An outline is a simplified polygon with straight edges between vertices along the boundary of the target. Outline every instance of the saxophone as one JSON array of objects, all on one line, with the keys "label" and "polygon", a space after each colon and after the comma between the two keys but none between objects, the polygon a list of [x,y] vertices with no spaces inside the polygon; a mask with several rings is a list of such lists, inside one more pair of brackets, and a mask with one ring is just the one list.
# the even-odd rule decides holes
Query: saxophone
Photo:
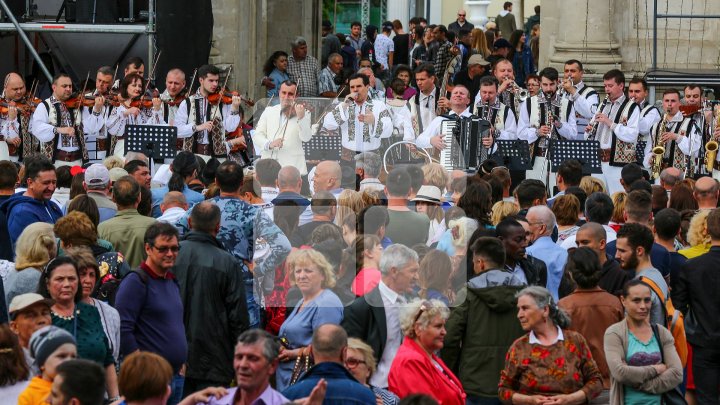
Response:
[{"label": "saxophone", "polygon": [[718,143],[715,139],[714,135],[714,131],[720,126],[720,120],[718,120],[718,115],[720,115],[720,105],[714,105],[712,111],[712,124],[709,130],[710,132],[710,139],[705,145],[705,152],[704,163],[707,173],[712,174],[713,169],[715,160],[718,152]]},{"label": "saxophone", "polygon": [[665,114],[661,122],[655,135],[654,141],[654,145],[652,150],[652,154],[651,177],[653,180],[659,178],[661,172],[663,168],[663,163],[664,155],[666,150],[665,147],[660,145],[660,141],[662,134],[666,132],[667,124],[669,120],[669,114]]}]

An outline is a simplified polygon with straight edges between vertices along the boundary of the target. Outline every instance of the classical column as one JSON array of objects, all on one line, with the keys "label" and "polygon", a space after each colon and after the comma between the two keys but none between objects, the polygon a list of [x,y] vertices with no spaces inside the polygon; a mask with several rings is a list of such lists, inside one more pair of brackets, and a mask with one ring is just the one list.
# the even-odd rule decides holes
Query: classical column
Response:
[{"label": "classical column", "polygon": [[[547,7],[557,11],[558,28],[555,34],[554,46],[547,48],[550,52],[549,65],[562,71],[565,60],[576,59],[582,62],[587,73],[601,75],[612,68],[621,68],[622,58],[619,52],[620,44],[616,37],[613,29],[614,13],[623,11],[615,10],[616,0],[581,0],[572,2],[572,7],[568,2],[560,0],[543,0],[543,13],[546,12],[546,3],[558,3],[551,7]],[[549,39],[544,29],[542,24],[541,41]]]},{"label": "classical column", "polygon": [[412,16],[410,16],[410,4],[409,0],[387,0],[387,12],[388,20],[392,21],[396,19],[400,20],[404,25],[403,27],[407,33],[408,29],[407,23]]}]

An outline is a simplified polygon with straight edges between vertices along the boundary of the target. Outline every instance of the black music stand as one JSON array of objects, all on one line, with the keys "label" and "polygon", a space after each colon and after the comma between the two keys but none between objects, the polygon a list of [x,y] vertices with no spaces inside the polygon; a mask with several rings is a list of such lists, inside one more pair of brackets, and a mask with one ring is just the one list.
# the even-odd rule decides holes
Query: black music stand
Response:
[{"label": "black music stand", "polygon": [[636,163],[642,167],[643,167],[644,170],[644,155],[647,142],[648,141],[637,141],[636,146],[636,153],[635,151],[636,159]]},{"label": "black music stand", "polygon": [[341,136],[333,135],[328,136],[316,135],[311,138],[308,142],[304,142],[303,145],[306,161],[321,161],[325,160],[340,161],[341,153],[341,144],[342,138]]},{"label": "black music stand", "polygon": [[[127,125],[125,129],[125,136],[126,140],[124,153],[126,154],[131,151],[142,152],[148,157],[151,165],[155,158],[162,159],[173,159],[176,155],[177,127],[171,126],[139,125]],[[150,167],[151,172],[152,174],[152,167]]]},{"label": "black music stand", "polygon": [[564,140],[558,139],[550,141],[550,147],[548,152],[550,159],[552,172],[557,172],[559,167],[564,161],[572,159],[577,160],[583,165],[583,173],[602,173],[602,168],[600,160],[600,145],[599,141],[576,140]]},{"label": "black music stand", "polygon": [[489,158],[495,160],[500,166],[508,167],[508,170],[514,170],[518,171],[523,170],[532,170],[533,166],[529,153],[529,148],[527,140],[495,140],[495,144],[497,145],[497,151]]}]

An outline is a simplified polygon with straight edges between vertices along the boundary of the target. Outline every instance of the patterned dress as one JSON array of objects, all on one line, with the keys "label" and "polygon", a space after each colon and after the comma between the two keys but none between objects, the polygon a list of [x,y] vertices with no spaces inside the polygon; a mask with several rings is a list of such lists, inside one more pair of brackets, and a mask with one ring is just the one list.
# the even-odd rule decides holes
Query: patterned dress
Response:
[{"label": "patterned dress", "polygon": [[512,404],[512,396],[516,393],[527,395],[543,395],[550,396],[568,394],[581,390],[585,392],[587,398],[591,399],[597,396],[603,389],[601,375],[593,358],[589,347],[583,336],[576,332],[568,330],[562,330],[564,338],[549,346],[545,346],[538,344],[530,344],[529,333],[516,340],[507,352],[505,368],[501,373],[499,388],[499,396],[502,403]]}]

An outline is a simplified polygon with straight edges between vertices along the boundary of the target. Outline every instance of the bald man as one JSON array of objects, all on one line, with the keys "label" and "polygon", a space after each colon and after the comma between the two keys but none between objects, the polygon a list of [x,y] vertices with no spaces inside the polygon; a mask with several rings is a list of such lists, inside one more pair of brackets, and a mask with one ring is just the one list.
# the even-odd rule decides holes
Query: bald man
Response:
[{"label": "bald man", "polygon": [[619,262],[613,257],[606,253],[607,234],[605,228],[601,224],[593,222],[587,222],[577,231],[575,240],[577,247],[587,247],[593,250],[598,256],[602,269],[602,274],[598,284],[600,288],[614,295],[620,295],[624,284],[631,279],[628,274],[620,268]]},{"label": "bald man", "polygon": [[342,179],[342,169],[338,162],[332,161],[322,161],[314,168],[314,177],[312,178],[313,192],[316,193],[320,191],[327,191],[333,194],[337,198],[341,191],[343,190],[340,188]]},{"label": "bald man", "polygon": [[300,172],[295,166],[285,166],[280,169],[276,182],[279,193],[271,202],[275,205],[275,212],[296,207],[288,201],[291,201],[302,210],[299,220],[299,225],[303,225],[312,221],[313,214],[310,206],[311,204],[310,200],[301,194],[302,184],[302,180]]},{"label": "bald man", "polygon": [[717,207],[720,188],[718,184],[718,181],[711,177],[701,177],[696,182],[694,188],[693,196],[698,203],[698,209],[714,209]]},{"label": "bald man", "polygon": [[[33,138],[28,130],[31,113],[16,107],[16,103],[19,103],[24,100],[26,93],[26,88],[24,80],[16,73],[10,73],[5,77],[2,101],[8,104],[7,112],[4,114],[0,113],[0,160],[6,160],[17,161],[21,157],[24,150],[28,156],[32,153]],[[37,141],[34,149],[38,149]],[[23,144],[24,139],[27,143]]]},{"label": "bald man", "polygon": [[556,301],[559,300],[559,288],[564,272],[564,267],[567,261],[567,251],[561,247],[552,240],[551,235],[557,223],[555,216],[551,210],[545,205],[532,206],[528,211],[526,217],[534,242],[525,250],[528,254],[545,262],[547,266],[547,273],[548,275],[546,288],[550,291]]},{"label": "bald man", "polygon": [[174,68],[167,72],[165,84],[167,89],[159,96],[163,103],[163,117],[166,123],[173,127],[174,124],[174,119],[180,103],[176,101],[177,99],[185,88],[186,84],[185,74],[180,68]]},{"label": "bald man", "polygon": [[185,196],[181,192],[175,191],[171,191],[164,195],[160,208],[163,215],[156,219],[161,222],[165,222],[174,225],[187,211],[189,207]]}]

